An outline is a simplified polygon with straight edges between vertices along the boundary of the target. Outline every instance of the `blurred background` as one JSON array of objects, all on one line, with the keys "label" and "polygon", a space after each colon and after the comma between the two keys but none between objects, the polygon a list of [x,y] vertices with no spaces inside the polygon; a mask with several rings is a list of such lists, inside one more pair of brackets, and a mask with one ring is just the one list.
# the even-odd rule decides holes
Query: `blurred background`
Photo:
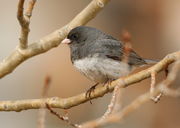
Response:
[{"label": "blurred background", "polygon": [[[113,0],[97,15],[98,16],[86,25],[95,27],[119,39],[123,29],[128,30],[132,36],[132,45],[138,54],[146,58],[157,59],[161,59],[169,53],[179,51],[180,47],[180,18],[179,14],[180,10],[180,0]],[[64,45],[60,45],[60,46],[51,50],[44,54],[36,56],[26,61],[14,70],[15,71],[0,80],[0,101],[7,100],[14,100],[40,98],[45,77],[49,75],[52,79],[51,85],[49,91],[49,97],[57,96],[62,97],[70,97],[86,91],[93,83],[75,70],[70,61],[70,54],[68,46]],[[38,0],[34,10],[30,26],[31,30],[29,38],[30,42],[35,41],[61,27],[66,24],[88,4],[91,0]],[[119,127],[128,128],[161,128],[179,128],[180,124],[180,113],[179,109],[180,105],[180,98],[174,98],[162,97],[160,101],[156,104],[149,102],[142,106],[137,111],[132,113],[121,122],[116,124],[105,126],[108,127],[115,128]],[[0,59],[1,61],[13,51],[17,45],[20,29],[16,16],[18,0],[9,1],[5,0],[1,0],[0,9]],[[68,110],[70,119],[75,123],[79,123],[97,118],[102,115],[107,108],[107,106],[111,97],[111,93],[105,96],[94,100],[92,105],[88,102]],[[0,127],[3,128],[33,128],[37,127],[37,114],[38,110],[27,110],[29,111],[15,112],[0,112]],[[138,96],[149,90],[150,82],[149,79],[141,82],[133,86],[126,88],[123,95],[123,106],[125,106]],[[47,128],[71,127],[47,112],[46,123]],[[164,73],[158,74],[158,82],[164,78]],[[173,86],[177,86],[179,81],[177,80]],[[64,110],[54,109],[60,113]]]}]

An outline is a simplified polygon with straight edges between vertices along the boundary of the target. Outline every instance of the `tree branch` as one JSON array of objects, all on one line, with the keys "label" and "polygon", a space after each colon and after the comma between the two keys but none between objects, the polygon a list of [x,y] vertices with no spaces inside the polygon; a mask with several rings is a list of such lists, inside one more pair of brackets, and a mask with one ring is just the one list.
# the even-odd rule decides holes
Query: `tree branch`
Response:
[{"label": "tree branch", "polygon": [[[91,20],[97,15],[99,11],[103,9],[103,7],[111,0],[92,0],[90,4],[83,10],[69,23],[63,27],[46,36],[39,40],[35,42],[30,45],[25,49],[22,49],[18,47],[11,53],[11,55],[4,59],[0,64],[0,78],[1,78],[10,73],[20,64],[26,60],[36,55],[42,54],[42,53],[46,52],[51,49],[58,46],[61,42],[67,35],[70,30],[75,27],[86,24],[87,22]],[[23,8],[23,4],[24,0],[20,0],[20,2],[18,8],[18,17],[22,17]]]},{"label": "tree branch", "polygon": [[51,113],[57,117],[61,120],[65,122],[69,125],[75,128],[79,128],[82,127],[78,124],[76,124],[72,123],[66,115],[64,116],[59,115],[58,113],[51,108],[50,108],[48,104],[46,104],[47,109],[51,112],[49,113]]},{"label": "tree branch", "polygon": [[36,0],[31,0],[29,3],[28,8],[24,16],[24,13],[23,15],[24,10],[23,8],[24,4],[24,0],[19,0],[18,6],[17,17],[18,20],[21,26],[21,32],[19,40],[19,48],[21,49],[25,49],[27,48],[28,40],[28,35],[30,30],[29,28],[30,20],[30,16],[31,18],[33,8],[35,4]]},{"label": "tree branch", "polygon": [[175,61],[179,60],[180,58],[180,51],[177,52],[173,53],[168,55],[163,59],[155,65],[147,69],[134,74],[130,75],[126,77],[120,78],[112,82],[109,86],[109,88],[108,88],[105,86],[100,87],[94,90],[91,95],[91,98],[87,98],[86,95],[86,93],[79,94],[79,95],[67,98],[60,98],[56,97],[44,99],[35,99],[27,100],[7,101],[1,101],[0,104],[0,111],[16,111],[18,112],[23,110],[32,109],[37,109],[41,108],[44,104],[45,101],[51,108],[58,108],[67,109],[78,105],[95,98],[100,97],[107,93],[112,91],[114,88],[114,87],[118,85],[119,86],[122,88],[126,87],[133,84],[141,81],[151,76],[151,72],[154,71],[157,73],[163,70],[169,65]]},{"label": "tree branch", "polygon": [[[39,109],[38,116],[38,122],[37,120],[38,123],[37,128],[45,128],[45,124],[46,110],[46,106],[45,101],[43,107]],[[46,98],[48,95],[48,93],[51,81],[51,77],[50,76],[46,76],[44,83],[44,85],[42,91],[42,95],[41,93],[42,98]]]},{"label": "tree branch", "polygon": [[173,91],[169,88],[172,83],[176,78],[177,76],[177,72],[179,71],[180,67],[180,58],[175,62],[171,71],[168,75],[166,79],[155,87],[154,90],[155,91],[150,91],[138,97],[131,103],[125,107],[120,111],[113,114],[109,115],[105,118],[102,121],[102,118],[99,118],[95,120],[91,121],[88,122],[81,125],[81,128],[96,128],[102,126],[103,126],[109,123],[113,123],[121,121],[125,117],[137,109],[145,103],[149,101],[151,96],[155,96],[160,93],[163,92],[163,94],[168,96],[175,97],[179,97],[180,95],[180,91],[179,89],[175,91],[173,89]]},{"label": "tree branch", "polygon": [[[180,60],[179,60],[175,62],[171,71],[168,75],[166,79],[155,87],[153,92],[151,91],[148,92],[138,97],[134,100],[130,104],[126,106],[120,111],[110,115],[102,120],[102,118],[99,118],[95,120],[91,121],[88,122],[81,125],[81,128],[95,128],[106,125],[106,124],[111,123],[119,122],[120,121],[125,117],[137,109],[145,103],[149,101],[152,94],[155,95],[159,94],[161,92],[168,96],[175,96],[175,95],[169,95],[170,93],[169,94],[170,89],[168,88],[176,78],[177,76],[177,72],[179,71],[180,65]],[[178,97],[180,96],[180,90],[178,93],[179,95],[176,95],[177,98]],[[164,90],[165,87],[166,89],[166,91],[162,91]]]}]

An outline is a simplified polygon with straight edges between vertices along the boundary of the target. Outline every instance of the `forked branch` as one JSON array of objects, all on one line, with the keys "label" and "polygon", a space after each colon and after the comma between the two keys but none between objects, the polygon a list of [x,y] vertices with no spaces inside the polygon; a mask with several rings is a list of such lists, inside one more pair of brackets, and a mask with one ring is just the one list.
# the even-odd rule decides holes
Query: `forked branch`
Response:
[{"label": "forked branch", "polygon": [[100,118],[92,121],[90,121],[81,125],[81,128],[95,128],[106,125],[107,124],[112,123],[119,122],[131,113],[137,109],[145,103],[149,101],[151,96],[155,96],[162,92],[164,95],[172,97],[180,97],[180,86],[179,89],[175,90],[170,89],[170,86],[175,79],[176,79],[178,71],[179,71],[180,67],[180,57],[174,64],[171,71],[170,72],[165,80],[156,86],[153,91],[150,91],[138,97],[134,100],[130,104],[126,106],[121,110],[120,111],[109,115],[105,118],[104,119]]},{"label": "forked branch", "polygon": [[[20,64],[26,60],[36,55],[38,55],[48,51],[49,50],[55,47],[57,47],[66,36],[69,31],[73,28],[85,24],[94,18],[104,7],[110,0],[92,0],[90,4],[84,9],[69,23],[63,27],[44,37],[39,40],[32,43],[27,47],[27,43],[20,43],[21,47],[20,45],[21,48],[17,47],[11,54],[11,55],[4,59],[0,64],[0,78],[1,78],[10,73]],[[20,0],[20,2],[18,8],[18,17],[20,18],[20,22],[24,22],[23,12],[23,6],[24,0]],[[32,3],[28,4],[30,5],[26,14],[26,17],[30,18],[31,14],[34,4]],[[20,39],[20,42],[27,42],[27,40],[25,39]],[[27,37],[25,36],[21,36],[23,35],[23,31],[20,37]],[[25,33],[28,35],[26,31]]]},{"label": "forked branch", "polygon": [[19,0],[18,6],[17,17],[18,20],[20,24],[21,28],[21,32],[19,40],[19,47],[20,49],[24,49],[27,48],[28,42],[28,35],[30,30],[29,27],[30,22],[30,18],[32,14],[32,11],[36,2],[36,0],[30,0],[28,6],[27,10],[24,15],[24,8],[23,10],[25,0]]}]

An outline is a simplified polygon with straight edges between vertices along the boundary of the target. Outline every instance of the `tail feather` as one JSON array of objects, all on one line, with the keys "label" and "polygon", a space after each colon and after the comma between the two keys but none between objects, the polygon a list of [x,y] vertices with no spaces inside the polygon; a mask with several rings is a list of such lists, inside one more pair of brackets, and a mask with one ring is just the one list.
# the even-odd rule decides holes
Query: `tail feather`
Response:
[{"label": "tail feather", "polygon": [[144,59],[147,64],[155,64],[159,61],[157,60],[145,59]]}]

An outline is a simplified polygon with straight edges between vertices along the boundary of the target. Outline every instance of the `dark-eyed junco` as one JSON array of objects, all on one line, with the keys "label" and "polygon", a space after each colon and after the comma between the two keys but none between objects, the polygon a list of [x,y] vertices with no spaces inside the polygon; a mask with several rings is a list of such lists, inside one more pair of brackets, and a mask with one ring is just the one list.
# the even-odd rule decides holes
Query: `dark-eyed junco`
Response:
[{"label": "dark-eyed junco", "polygon": [[128,75],[134,69],[139,66],[145,65],[149,63],[153,63],[154,61],[143,59],[132,50],[130,52],[128,58],[128,62],[121,61],[124,55],[123,51],[124,45],[124,43],[101,31],[95,28],[84,26],[80,26],[71,30],[68,35],[67,38],[62,41],[62,43],[67,44],[69,44],[71,52],[71,60],[74,66],[83,74],[88,78],[93,81],[97,83],[103,83],[103,84],[109,81],[110,80],[114,80],[122,76]]}]

